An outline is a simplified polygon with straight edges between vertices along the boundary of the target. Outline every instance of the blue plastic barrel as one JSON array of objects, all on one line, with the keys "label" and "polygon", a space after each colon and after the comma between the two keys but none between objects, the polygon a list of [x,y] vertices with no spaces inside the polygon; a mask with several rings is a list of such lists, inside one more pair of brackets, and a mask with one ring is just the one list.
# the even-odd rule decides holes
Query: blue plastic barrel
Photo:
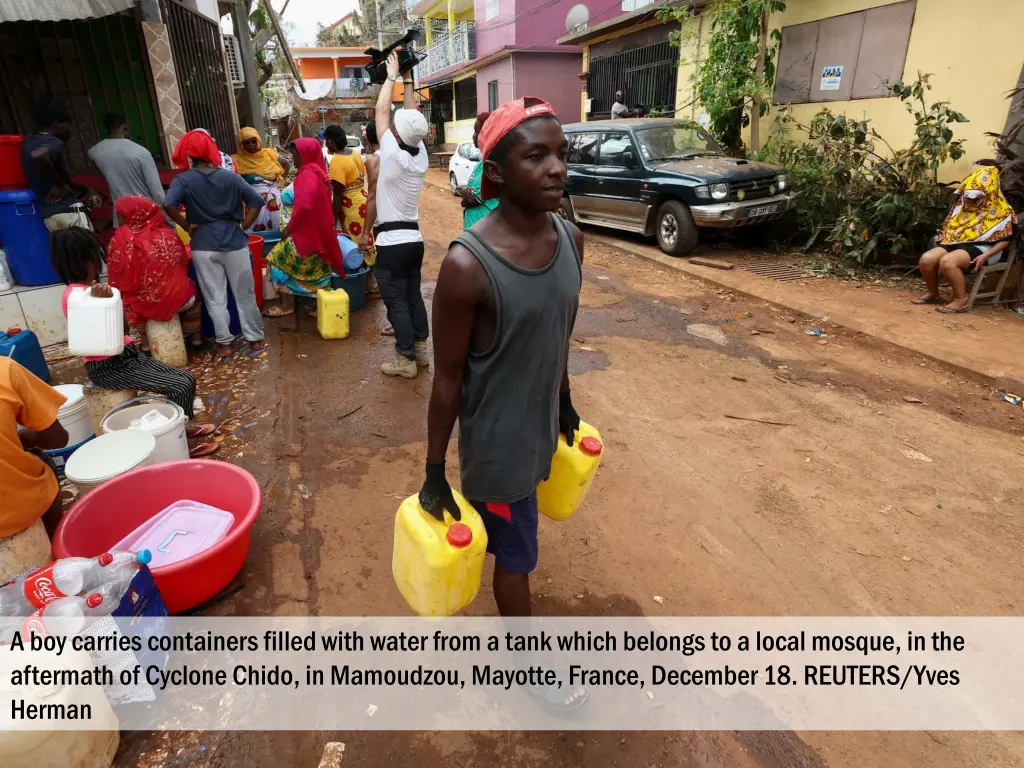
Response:
[{"label": "blue plastic barrel", "polygon": [[28,286],[56,284],[60,281],[50,262],[49,234],[41,217],[35,194],[29,189],[16,190],[0,190],[0,236],[15,282]]},{"label": "blue plastic barrel", "polygon": [[10,329],[6,332],[0,331],[0,356],[11,358],[30,371],[44,381],[48,382],[50,378],[50,372],[36,334],[30,330]]}]

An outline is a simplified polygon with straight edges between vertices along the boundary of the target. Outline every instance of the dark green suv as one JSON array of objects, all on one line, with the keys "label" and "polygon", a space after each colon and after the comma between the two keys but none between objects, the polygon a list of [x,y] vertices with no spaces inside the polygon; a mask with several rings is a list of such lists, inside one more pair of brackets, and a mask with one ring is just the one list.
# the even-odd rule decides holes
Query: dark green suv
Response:
[{"label": "dark green suv", "polygon": [[568,140],[568,176],[561,214],[572,221],[657,237],[660,248],[670,256],[685,256],[696,247],[700,227],[726,228],[762,224],[776,219],[796,204],[784,170],[769,164],[727,157],[700,125],[691,121],[643,118],[571,124],[562,126]]}]

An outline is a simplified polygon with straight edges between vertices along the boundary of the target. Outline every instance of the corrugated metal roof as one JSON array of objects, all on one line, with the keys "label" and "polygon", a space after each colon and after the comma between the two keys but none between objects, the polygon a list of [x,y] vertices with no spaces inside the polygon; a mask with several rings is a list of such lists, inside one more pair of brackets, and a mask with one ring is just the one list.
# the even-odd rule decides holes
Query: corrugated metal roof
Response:
[{"label": "corrugated metal roof", "polygon": [[135,0],[3,0],[0,4],[0,22],[23,21],[53,21],[86,19],[102,17],[123,11],[133,7]]}]

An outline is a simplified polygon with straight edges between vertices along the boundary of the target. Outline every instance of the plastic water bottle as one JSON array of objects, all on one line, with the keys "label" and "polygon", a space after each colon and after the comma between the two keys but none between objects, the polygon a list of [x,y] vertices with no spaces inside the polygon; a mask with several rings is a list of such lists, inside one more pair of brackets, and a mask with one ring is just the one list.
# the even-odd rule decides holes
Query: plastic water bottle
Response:
[{"label": "plastic water bottle", "polygon": [[12,284],[8,264],[7,265],[6,253],[0,248],[0,291],[8,290],[12,288]]},{"label": "plastic water bottle", "polygon": [[84,591],[90,591],[108,581],[130,580],[141,565],[151,561],[151,554],[147,549],[137,554],[129,552],[105,553],[96,558],[63,558],[29,573],[23,581],[15,582],[0,588],[0,616],[26,616],[61,598],[80,595]]},{"label": "plastic water bottle", "polygon": [[88,617],[101,615],[102,606],[105,601],[100,593],[92,593],[86,597],[72,596],[59,598],[31,614],[24,622],[22,628],[23,639],[28,640],[31,634],[41,635],[60,634],[68,636],[77,635],[85,626]]},{"label": "plastic water bottle", "polygon": [[[0,615],[27,615],[61,598],[78,595],[90,584],[99,582],[98,572],[102,567],[95,559],[75,557],[58,560],[29,573],[23,581],[10,584],[0,589]],[[13,606],[17,612],[10,612]]]},{"label": "plastic water bottle", "polygon": [[118,606],[140,567],[149,563],[152,558],[150,550],[143,550],[138,553],[126,552],[119,552],[100,556],[101,563],[107,561],[103,570],[104,582],[94,587],[94,591],[103,597],[103,603],[93,615],[110,615]]}]

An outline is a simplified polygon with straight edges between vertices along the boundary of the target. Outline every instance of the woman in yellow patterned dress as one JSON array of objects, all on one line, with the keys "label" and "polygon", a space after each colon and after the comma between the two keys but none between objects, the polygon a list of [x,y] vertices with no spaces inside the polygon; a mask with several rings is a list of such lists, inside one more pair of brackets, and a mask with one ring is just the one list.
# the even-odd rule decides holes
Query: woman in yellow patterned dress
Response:
[{"label": "woman in yellow patterned dress", "polygon": [[[964,274],[968,271],[977,273],[985,264],[995,264],[1003,258],[1002,252],[1010,244],[1017,221],[1016,215],[1001,191],[999,180],[999,170],[993,166],[983,166],[966,177],[957,188],[952,206],[938,233],[935,247],[923,254],[919,261],[919,267],[928,289],[925,295],[913,301],[914,304],[942,304],[936,309],[942,314],[952,314],[966,311],[967,296]],[[948,303],[941,297],[939,289],[939,274],[946,278],[954,296]]]},{"label": "woman in yellow patterned dress", "polygon": [[[325,129],[325,146],[332,157],[329,167],[329,174],[332,184],[335,216],[338,229],[343,232],[354,242],[359,243],[366,238],[369,246],[361,247],[365,264],[372,267],[375,262],[375,253],[372,232],[367,229],[366,219],[367,209],[366,179],[367,173],[362,157],[347,146],[347,137],[340,125],[332,124]],[[369,290],[371,284],[368,278],[367,285]],[[372,270],[367,277],[372,276]]]}]

